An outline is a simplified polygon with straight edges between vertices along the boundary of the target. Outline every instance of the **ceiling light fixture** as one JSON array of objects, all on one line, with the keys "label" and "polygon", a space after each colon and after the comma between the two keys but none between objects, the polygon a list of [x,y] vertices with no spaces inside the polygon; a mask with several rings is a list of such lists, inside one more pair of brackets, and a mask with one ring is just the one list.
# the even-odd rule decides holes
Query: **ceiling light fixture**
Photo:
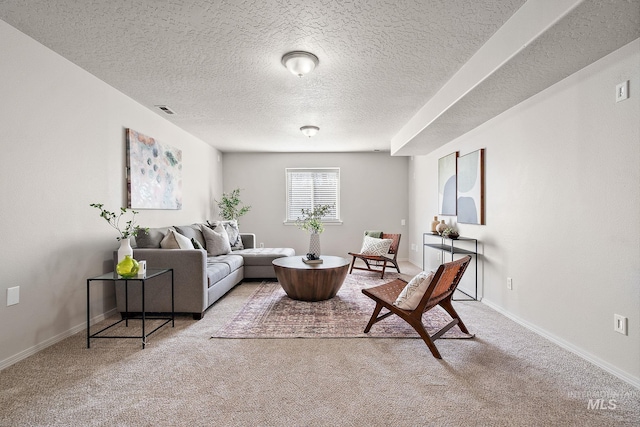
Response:
[{"label": "ceiling light fixture", "polygon": [[313,71],[319,62],[318,58],[314,55],[308,52],[302,51],[294,51],[288,53],[283,56],[281,62],[291,73],[300,77]]},{"label": "ceiling light fixture", "polygon": [[304,126],[300,128],[300,131],[306,136],[310,138],[316,135],[319,131],[319,127],[315,126],[311,126],[307,125],[309,126]]}]

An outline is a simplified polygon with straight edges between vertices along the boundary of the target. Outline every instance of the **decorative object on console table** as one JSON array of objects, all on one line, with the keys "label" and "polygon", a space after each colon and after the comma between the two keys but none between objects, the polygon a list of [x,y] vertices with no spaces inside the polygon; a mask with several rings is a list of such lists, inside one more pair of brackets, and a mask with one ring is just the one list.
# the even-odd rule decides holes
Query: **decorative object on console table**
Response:
[{"label": "decorative object on console table", "polygon": [[[136,237],[141,230],[146,232],[149,228],[142,228],[135,224],[135,216],[140,212],[134,211],[129,211],[127,208],[121,207],[118,215],[114,212],[104,209],[103,204],[93,203],[89,205],[100,210],[100,217],[106,220],[110,226],[118,231],[119,235],[116,239],[121,243],[118,252],[118,263],[122,261],[126,255],[133,256],[133,251],[130,244],[130,236]],[[121,230],[121,221],[124,221],[123,216],[130,212],[131,212],[131,219],[125,222],[125,227]]]},{"label": "decorative object on console table", "polygon": [[324,226],[322,220],[331,210],[334,207],[331,205],[319,205],[311,209],[301,209],[302,218],[299,217],[296,222],[297,227],[310,232],[310,244],[308,253],[313,254],[317,257],[321,255],[320,248],[320,235],[324,230]]},{"label": "decorative object on console table", "polygon": [[484,212],[484,148],[471,153],[458,157],[457,219],[458,223],[478,224],[485,225]]},{"label": "decorative object on console table", "polygon": [[431,223],[431,232],[434,234],[438,234],[437,229],[438,228],[436,228],[439,223],[437,216],[435,216],[434,215],[433,220]]},{"label": "decorative object on console table", "polygon": [[458,239],[459,235],[458,231],[454,228],[452,227],[448,227],[443,231],[442,236],[443,236],[450,239]]},{"label": "decorative object on console table", "polygon": [[456,203],[457,173],[457,164],[458,152],[456,151],[438,160],[438,198],[439,214],[444,215],[456,215],[457,209]]},{"label": "decorative object on console table", "polygon": [[128,202],[130,208],[155,209],[182,209],[182,151],[169,145],[162,143],[156,139],[142,134],[131,129],[126,129],[127,157],[127,172]]},{"label": "decorative object on console table", "polygon": [[439,224],[436,227],[437,234],[442,235],[442,234],[447,227],[444,220],[441,220]]}]

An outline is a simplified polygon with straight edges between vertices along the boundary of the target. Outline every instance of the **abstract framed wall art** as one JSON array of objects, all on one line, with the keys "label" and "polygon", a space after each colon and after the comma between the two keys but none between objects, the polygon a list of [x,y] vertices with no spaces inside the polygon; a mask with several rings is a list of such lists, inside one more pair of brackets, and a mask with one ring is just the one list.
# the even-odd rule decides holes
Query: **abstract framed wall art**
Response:
[{"label": "abstract framed wall art", "polygon": [[455,216],[457,211],[456,206],[456,190],[457,168],[457,160],[459,153],[456,151],[438,160],[438,211],[440,215],[450,215]]},{"label": "abstract framed wall art", "polygon": [[458,156],[457,199],[457,223],[480,224],[485,224],[484,211],[484,148],[459,157]]},{"label": "abstract framed wall art", "polygon": [[182,209],[182,151],[131,129],[126,129],[128,206],[133,209]]}]

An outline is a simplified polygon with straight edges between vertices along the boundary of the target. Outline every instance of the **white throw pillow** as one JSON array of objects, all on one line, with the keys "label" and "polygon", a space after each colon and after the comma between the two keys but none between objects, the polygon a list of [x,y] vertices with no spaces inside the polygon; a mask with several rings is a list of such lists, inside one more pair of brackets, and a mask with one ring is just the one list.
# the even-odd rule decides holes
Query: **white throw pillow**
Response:
[{"label": "white throw pillow", "polygon": [[368,255],[383,256],[387,255],[390,247],[393,242],[393,239],[382,239],[365,236],[364,239],[362,248],[360,252],[362,254]]},{"label": "white throw pillow", "polygon": [[228,235],[226,231],[221,226],[220,231],[215,231],[208,227],[202,227],[202,230],[205,240],[207,252],[210,256],[215,256],[220,255],[227,254],[231,253],[231,248]]},{"label": "white throw pillow", "polygon": [[414,310],[417,306],[428,288],[435,274],[433,271],[427,272],[423,271],[414,277],[405,287],[401,292],[394,303],[394,305],[402,309],[409,310]]},{"label": "white throw pillow", "polygon": [[242,240],[240,234],[238,225],[237,220],[227,220],[225,221],[217,221],[215,229],[218,230],[221,226],[225,229],[228,235],[232,251],[244,249]]},{"label": "white throw pillow", "polygon": [[171,229],[169,229],[167,233],[160,243],[160,247],[164,249],[193,249],[193,245],[190,239]]}]

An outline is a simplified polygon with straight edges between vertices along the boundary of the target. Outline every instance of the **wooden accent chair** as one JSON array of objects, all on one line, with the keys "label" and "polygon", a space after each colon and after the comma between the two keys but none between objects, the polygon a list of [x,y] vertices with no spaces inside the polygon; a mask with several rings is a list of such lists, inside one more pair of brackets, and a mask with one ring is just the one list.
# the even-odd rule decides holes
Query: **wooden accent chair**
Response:
[{"label": "wooden accent chair", "polygon": [[[415,329],[426,344],[435,358],[441,359],[441,355],[433,342],[457,324],[463,332],[469,334],[468,330],[451,304],[452,296],[458,285],[471,259],[470,255],[461,259],[440,265],[426,291],[416,308],[410,311],[399,308],[393,304],[408,282],[398,279],[382,285],[362,290],[364,294],[376,302],[376,306],[364,332],[368,333],[374,324],[394,314],[400,317]],[[446,310],[453,320],[441,329],[432,335],[428,334],[422,321],[422,314],[438,305]],[[390,311],[379,316],[380,311],[384,307]]]},{"label": "wooden accent chair", "polygon": [[[399,274],[400,270],[397,261],[397,254],[400,242],[401,234],[390,234],[382,233],[381,238],[384,239],[391,239],[393,240],[388,252],[388,256],[381,256],[356,253],[349,252],[348,254],[353,257],[349,273],[350,275],[354,269],[358,270],[377,271],[381,272],[381,278],[384,278],[384,274],[387,267],[396,269]],[[355,266],[356,259],[360,259],[365,262],[366,267]]]}]

